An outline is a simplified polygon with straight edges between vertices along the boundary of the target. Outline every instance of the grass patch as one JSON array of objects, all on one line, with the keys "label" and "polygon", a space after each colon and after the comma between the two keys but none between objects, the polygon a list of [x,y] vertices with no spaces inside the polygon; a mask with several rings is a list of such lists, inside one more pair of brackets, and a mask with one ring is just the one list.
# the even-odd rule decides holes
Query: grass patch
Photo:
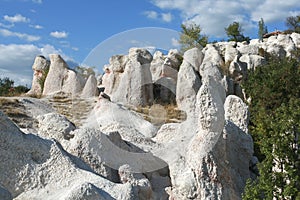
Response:
[{"label": "grass patch", "polygon": [[24,105],[22,105],[18,99],[12,98],[2,97],[4,98],[0,98],[0,104],[1,110],[4,114],[8,116],[8,118],[14,122],[21,128],[26,128],[32,124],[31,122],[30,124],[31,119],[26,113]]},{"label": "grass patch", "polygon": [[177,105],[175,104],[167,104],[163,105],[157,104],[153,104],[155,105],[142,107],[130,108],[130,109],[142,115],[144,119],[156,125],[162,125],[166,123],[178,123],[182,122],[186,120],[186,113],[183,111],[178,109]]}]

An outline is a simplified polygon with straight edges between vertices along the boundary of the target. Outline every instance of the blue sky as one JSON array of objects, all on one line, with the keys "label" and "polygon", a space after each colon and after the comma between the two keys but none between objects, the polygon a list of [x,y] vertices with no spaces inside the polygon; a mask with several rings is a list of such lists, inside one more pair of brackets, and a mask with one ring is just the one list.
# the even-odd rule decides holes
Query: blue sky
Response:
[{"label": "blue sky", "polygon": [[257,34],[257,22],[262,17],[265,21],[269,31],[285,29],[284,21],[287,16],[300,15],[300,5],[298,0],[275,1],[271,0],[164,0],[111,0],[107,1],[91,0],[87,1],[79,0],[0,0],[0,77],[7,76],[15,80],[16,84],[26,84],[30,86],[32,75],[32,66],[35,56],[41,54],[47,57],[51,53],[59,53],[66,60],[85,65],[94,65],[100,71],[111,55],[126,53],[129,47],[137,46],[151,49],[158,48],[166,50],[173,48],[178,48],[177,38],[181,23],[194,22],[200,25],[204,33],[208,35],[210,40],[221,39],[226,39],[224,28],[234,21],[242,23],[244,35],[256,38]]}]

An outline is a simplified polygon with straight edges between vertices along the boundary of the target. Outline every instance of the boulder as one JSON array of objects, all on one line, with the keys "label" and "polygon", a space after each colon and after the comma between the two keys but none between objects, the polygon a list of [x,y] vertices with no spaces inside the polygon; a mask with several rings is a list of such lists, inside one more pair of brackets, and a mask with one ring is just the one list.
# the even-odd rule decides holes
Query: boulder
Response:
[{"label": "boulder", "polygon": [[247,78],[247,63],[240,60],[241,56],[241,54],[238,54],[235,58],[230,64],[229,69],[229,74],[231,77],[235,82],[239,82],[244,79]]},{"label": "boulder", "polygon": [[65,72],[63,81],[62,90],[63,92],[68,94],[75,95],[79,94],[82,90],[85,84],[85,80],[83,76],[79,74],[72,70],[69,69]]},{"label": "boulder", "polygon": [[124,72],[126,64],[128,61],[128,56],[126,55],[114,55],[116,56],[112,56],[109,60],[109,64],[110,62],[109,67],[110,71],[117,72],[121,73]]},{"label": "boulder", "polygon": [[293,42],[297,48],[300,48],[300,34],[299,33],[295,33],[295,32],[291,34],[290,37],[292,38]]},{"label": "boulder", "polygon": [[202,52],[202,49],[196,48],[197,47],[190,49],[185,52],[183,56],[183,59],[187,62],[192,66],[193,66],[194,70],[198,72],[199,72],[200,65],[201,65],[203,61],[204,55]]},{"label": "boulder", "polygon": [[48,114],[41,115],[37,117],[38,123],[38,135],[45,138],[50,139],[54,139],[58,141],[62,144],[64,145],[67,140],[68,142],[71,138],[75,137],[74,136],[71,132],[76,129],[75,125],[71,122],[64,116],[57,113],[46,113]]},{"label": "boulder", "polygon": [[38,96],[42,95],[44,82],[45,80],[49,69],[50,63],[44,56],[37,56],[33,64],[32,68],[34,72],[33,77],[31,89],[27,92],[28,95],[33,96]]},{"label": "boulder", "polygon": [[82,91],[81,96],[83,98],[87,98],[94,97],[99,95],[97,85],[97,81],[94,75],[90,75],[86,82],[86,83]]},{"label": "boulder", "polygon": [[277,38],[277,41],[276,41],[279,45],[283,47],[286,53],[286,56],[291,56],[291,53],[296,50],[296,48],[295,44],[293,40],[290,36],[290,34],[279,34]]},{"label": "boulder", "polygon": [[246,63],[247,65],[247,70],[257,69],[255,68],[259,66],[260,66],[267,63],[266,62],[266,61],[264,57],[257,55],[244,55],[242,56],[241,56],[239,60],[241,61],[239,62]]},{"label": "boulder", "polygon": [[202,78],[209,76],[213,76],[216,80],[221,81],[222,77],[221,71],[220,73],[221,66],[225,66],[225,64],[223,59],[216,47],[212,44],[208,44],[203,50],[204,54],[204,58],[202,64],[201,64],[199,72]]},{"label": "boulder", "polygon": [[141,106],[150,105],[153,101],[153,91],[152,78],[150,70],[150,64],[152,60],[152,56],[147,50],[143,49],[136,48],[132,48],[129,50],[128,61],[126,64],[124,73],[120,77],[119,83],[115,92],[111,94],[112,100],[123,103],[129,105],[137,106]]},{"label": "boulder", "polygon": [[111,145],[114,144],[110,140],[107,135],[104,134],[100,131],[96,129],[86,128],[82,128],[74,131],[71,133],[75,136],[69,143],[66,147],[67,151],[73,155],[81,159],[91,167],[96,173],[109,180],[115,182],[119,182],[119,178],[118,176],[117,169],[112,168],[113,166],[108,161],[109,157],[112,157],[112,155],[107,155],[111,152],[106,152],[105,147],[109,147],[109,145],[117,147],[117,145]]},{"label": "boulder", "polygon": [[50,66],[49,71],[44,84],[43,95],[49,95],[53,94],[62,90],[64,80],[65,76],[66,75],[68,70],[68,66],[66,62],[62,59],[60,55],[56,54],[51,54],[49,55],[50,59]]},{"label": "boulder", "polygon": [[177,80],[177,76],[179,68],[179,67],[181,64],[181,56],[178,51],[179,50],[173,49],[171,49],[168,53],[165,60],[164,59],[164,63],[162,67],[162,71],[161,76],[173,78],[176,82]]},{"label": "boulder", "polygon": [[235,47],[236,43],[234,42],[235,43],[230,43],[226,45],[224,59],[225,59],[225,63],[227,66],[229,62],[230,64],[232,60],[233,61],[235,57],[238,53],[237,47],[236,49]]},{"label": "boulder", "polygon": [[247,134],[248,132],[249,115],[248,106],[244,103],[242,99],[234,95],[228,95],[224,104],[225,114],[225,119],[232,122],[233,123],[245,133]]},{"label": "boulder", "polygon": [[258,55],[258,53],[259,49],[257,45],[251,45],[238,42],[237,44],[237,48],[236,48],[239,52],[240,53],[243,55]]},{"label": "boulder", "polygon": [[151,63],[150,69],[152,76],[152,81],[154,82],[160,78],[162,73],[162,68],[166,58],[165,57],[162,52],[158,51],[156,51],[153,56],[153,59]]},{"label": "boulder", "polygon": [[83,195],[86,190],[81,191],[77,189],[74,192],[74,188],[78,188],[87,183],[93,184],[97,189],[92,191],[97,192],[102,199],[132,199],[133,190],[131,184],[116,184],[105,179],[97,175],[83,162],[64,151],[60,144],[52,140],[47,140],[31,134],[24,134],[0,111],[0,128],[1,132],[0,137],[0,177],[1,187],[10,192],[11,196],[15,199],[19,200],[24,199],[38,199],[42,197],[45,199],[68,199],[72,192],[77,193],[74,199],[79,198]]},{"label": "boulder", "polygon": [[98,101],[90,115],[86,120],[85,127],[89,127],[100,128],[104,132],[112,132],[117,131],[121,134],[124,139],[129,141],[138,140],[142,138],[152,138],[156,133],[157,129],[149,122],[145,120],[138,114],[133,112],[121,105],[110,101],[107,99],[100,96]]},{"label": "boulder", "polygon": [[109,95],[111,95],[115,92],[118,87],[120,83],[120,77],[121,73],[110,70],[109,66],[105,66],[104,68],[104,72],[105,72],[102,78],[102,83],[101,87],[104,87],[104,92]]},{"label": "boulder", "polygon": [[138,198],[136,199],[147,200],[152,198],[153,192],[152,190],[150,181],[142,174],[140,173],[135,173],[130,166],[131,165],[125,164],[121,166],[120,166],[118,171],[120,178],[121,183],[126,184],[124,183],[129,183],[134,187],[135,195]]},{"label": "boulder", "polygon": [[178,106],[179,109],[185,111],[185,113],[186,111],[188,118],[190,114],[194,113],[195,109],[196,96],[199,89],[201,85],[201,78],[199,74],[195,69],[193,65],[189,64],[192,63],[185,60],[183,60],[183,62],[180,68],[178,75],[178,79],[176,89],[176,102]]},{"label": "boulder", "polygon": [[178,50],[176,49],[170,49],[167,56],[166,57],[165,63],[164,64],[169,66],[178,71],[179,69],[180,64],[181,66],[181,60],[182,58]]}]

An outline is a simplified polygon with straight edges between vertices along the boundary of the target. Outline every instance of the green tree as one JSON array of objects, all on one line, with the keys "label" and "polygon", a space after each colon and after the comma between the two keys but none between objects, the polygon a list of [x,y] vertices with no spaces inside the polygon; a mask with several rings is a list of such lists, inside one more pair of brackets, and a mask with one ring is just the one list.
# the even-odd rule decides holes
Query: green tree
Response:
[{"label": "green tree", "polygon": [[201,30],[202,31],[199,25],[193,24],[187,24],[189,25],[182,24],[181,27],[181,33],[180,37],[179,42],[181,45],[181,51],[182,53],[189,49],[193,48],[194,47],[205,47],[208,42],[208,37],[206,36],[201,34]]},{"label": "green tree", "polygon": [[11,93],[12,92],[14,84],[14,81],[9,79],[10,78],[6,77],[4,78],[0,78],[0,96],[8,96],[10,92]]},{"label": "green tree", "polygon": [[298,33],[300,33],[300,15],[296,16],[291,16],[286,18],[286,22],[285,22],[287,27],[288,27],[290,31]]},{"label": "green tree", "polygon": [[228,37],[229,37],[229,41],[233,41],[240,42],[245,41],[249,42],[250,38],[249,37],[245,37],[242,33],[242,27],[239,22],[234,22],[231,24],[226,28],[225,27],[225,31]]},{"label": "green tree", "polygon": [[259,40],[262,41],[263,39],[263,34],[264,36],[267,32],[268,33],[267,27],[264,22],[263,18],[262,17],[258,23],[259,28],[258,33]]},{"label": "green tree", "polygon": [[249,78],[242,84],[246,92],[251,98],[250,109],[251,114],[250,119],[252,124],[249,128],[252,134],[255,145],[255,152],[261,162],[258,166],[260,174],[256,181],[248,181],[243,198],[248,200],[259,199],[292,199],[290,200],[300,199],[300,157],[299,152],[300,144],[299,140],[300,126],[300,78],[300,64],[297,60],[290,58],[279,59],[279,58],[270,57],[267,64],[257,68],[249,73]]}]

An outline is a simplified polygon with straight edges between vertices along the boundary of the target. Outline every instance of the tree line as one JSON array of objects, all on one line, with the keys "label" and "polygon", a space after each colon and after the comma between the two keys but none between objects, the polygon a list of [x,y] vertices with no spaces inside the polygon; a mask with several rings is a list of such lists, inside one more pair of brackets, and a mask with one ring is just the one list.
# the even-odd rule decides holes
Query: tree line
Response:
[{"label": "tree line", "polygon": [[[194,23],[191,24],[182,24],[181,27],[181,32],[179,40],[179,42],[181,46],[181,51],[182,53],[191,48],[200,46],[205,47],[208,42],[208,36],[201,33],[202,31],[201,26]],[[229,41],[241,42],[245,41],[249,42],[250,40],[249,36],[244,36],[243,31],[242,25],[238,22],[235,21],[226,27],[224,29]],[[287,17],[285,23],[288,29],[283,32],[287,33],[291,33],[293,32],[300,33],[300,16],[289,16],[291,17]],[[258,37],[260,41],[262,41],[265,34],[269,33],[268,32],[267,26],[265,24],[263,18],[261,18],[258,23]]]},{"label": "tree line", "polygon": [[29,88],[26,86],[21,85],[17,86],[14,86],[14,81],[8,78],[9,77],[3,77],[5,78],[0,78],[0,96],[19,96],[21,94],[25,93],[29,91]]}]

